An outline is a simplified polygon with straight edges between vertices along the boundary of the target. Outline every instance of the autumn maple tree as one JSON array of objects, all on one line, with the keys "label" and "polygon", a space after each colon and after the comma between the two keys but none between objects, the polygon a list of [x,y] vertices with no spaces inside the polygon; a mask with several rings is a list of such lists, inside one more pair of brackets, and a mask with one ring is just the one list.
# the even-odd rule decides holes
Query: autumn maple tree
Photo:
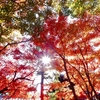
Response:
[{"label": "autumn maple tree", "polygon": [[[10,46],[8,47],[4,50],[3,51],[3,55],[1,52],[0,57],[0,67],[1,65],[0,70],[0,93],[2,97],[3,98],[7,99],[14,98],[21,98],[25,99],[34,98],[34,97],[33,93],[37,90],[36,89],[33,84],[34,80],[33,75],[34,77],[34,73],[36,69],[33,65],[34,55],[34,54],[30,56],[30,53],[33,51],[33,44],[29,42],[26,42],[26,45],[22,43],[18,44],[19,45],[15,47],[16,43],[14,46]],[[25,46],[28,45],[27,47]],[[26,51],[29,50],[28,52]],[[31,47],[32,49],[30,49]]]},{"label": "autumn maple tree", "polygon": [[[82,93],[84,97],[89,99],[89,100],[93,99],[93,97],[98,99],[97,91],[99,91],[98,83],[99,85],[100,81],[98,75],[99,77],[99,50],[100,52],[99,45],[99,28],[100,16],[94,15],[84,14],[84,17],[79,19],[72,19],[71,22],[68,20],[68,17],[60,16],[58,18],[54,17],[50,17],[45,21],[44,25],[44,29],[40,34],[40,35],[36,40],[35,38],[34,43],[44,49],[51,49],[53,52],[55,56],[55,61],[56,61],[53,66],[55,68],[61,72],[63,70],[67,71],[66,72],[67,82],[65,82],[66,86],[70,85],[70,88],[66,87],[65,92],[61,91],[59,95],[57,92],[58,98],[61,98],[61,95],[64,95],[63,98],[69,100],[73,99],[78,100],[78,97],[82,98],[81,97]],[[75,86],[72,85],[72,82],[75,83]],[[56,88],[58,83],[56,84],[55,82],[55,88]],[[58,85],[59,88],[62,86]],[[54,87],[53,85],[53,87],[52,90]],[[72,97],[71,95],[72,93]]]}]

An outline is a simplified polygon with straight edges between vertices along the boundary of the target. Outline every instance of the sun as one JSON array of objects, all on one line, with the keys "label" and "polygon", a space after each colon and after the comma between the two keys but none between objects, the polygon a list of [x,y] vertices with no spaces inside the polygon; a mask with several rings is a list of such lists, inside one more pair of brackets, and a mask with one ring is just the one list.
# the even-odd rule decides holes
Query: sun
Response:
[{"label": "sun", "polygon": [[43,56],[42,59],[42,63],[45,65],[50,64],[51,60],[50,57],[46,56]]}]

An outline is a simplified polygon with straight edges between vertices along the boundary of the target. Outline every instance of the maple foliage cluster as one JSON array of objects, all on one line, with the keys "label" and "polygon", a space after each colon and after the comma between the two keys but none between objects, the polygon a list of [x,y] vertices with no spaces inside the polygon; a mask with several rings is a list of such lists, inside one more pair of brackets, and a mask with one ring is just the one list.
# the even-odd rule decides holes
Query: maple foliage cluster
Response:
[{"label": "maple foliage cluster", "polygon": [[[94,15],[84,14],[83,18],[80,18],[76,20],[73,20],[73,22],[68,22],[68,17],[62,16],[57,17],[59,18],[54,18],[50,17],[45,21],[44,25],[44,29],[40,34],[40,36],[36,39],[34,41],[35,44],[39,46],[43,49],[49,50],[53,51],[53,55],[55,55],[55,61],[52,65],[55,69],[61,72],[62,70],[66,71],[66,79],[67,77],[68,81],[64,82],[62,86],[63,87],[64,87],[66,83],[66,88],[63,89],[56,93],[56,97],[60,98],[58,99],[73,100],[73,98],[78,100],[78,98],[82,99],[87,98],[90,100],[94,98],[95,98],[99,99],[98,92],[96,91],[100,91],[100,86],[99,88],[100,80],[99,66],[100,58],[99,60],[100,45],[100,41],[99,43],[100,37],[100,29],[99,31],[100,23],[100,16],[98,15]],[[60,89],[62,84],[54,83],[49,85],[51,85],[51,90],[54,89]],[[74,87],[72,84],[71,85],[72,81],[75,85]],[[71,88],[68,88],[68,87],[70,84]]]},{"label": "maple foliage cluster", "polygon": [[12,46],[8,46],[5,50],[3,50],[4,52],[0,54],[0,67],[1,65],[0,70],[0,90],[1,98],[8,99],[13,98],[26,99],[30,99],[34,98],[34,95],[33,94],[36,90],[36,88],[33,83],[34,83],[34,77],[33,79],[34,73],[36,69],[33,62],[35,58],[34,55],[33,49],[34,47],[32,43],[28,41],[24,44],[23,42],[18,44],[19,45],[15,46],[16,44]]}]

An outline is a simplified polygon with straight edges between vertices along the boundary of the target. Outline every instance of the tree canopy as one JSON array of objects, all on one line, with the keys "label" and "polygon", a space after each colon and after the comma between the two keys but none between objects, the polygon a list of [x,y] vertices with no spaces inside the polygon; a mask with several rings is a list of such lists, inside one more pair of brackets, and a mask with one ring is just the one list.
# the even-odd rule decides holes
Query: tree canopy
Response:
[{"label": "tree canopy", "polygon": [[1,1],[0,2],[0,34],[0,38],[1,42],[7,41],[9,38],[9,34],[15,29],[19,30],[21,34],[32,34],[39,35],[39,32],[42,31],[42,28],[44,20],[45,19],[49,16],[52,15],[64,15],[66,16],[71,15],[75,17],[81,17],[83,16],[85,12],[87,12],[91,14],[99,14],[99,0],[91,0],[93,1],[87,0],[83,0],[85,1],[79,0],[47,0],[31,0],[33,1],[27,0],[3,0]]},{"label": "tree canopy", "polygon": [[45,72],[49,70],[55,69],[56,71],[60,73],[63,71],[65,71],[62,81],[57,79],[59,73],[55,73],[55,81],[50,82],[50,84],[45,84],[49,87],[46,91],[45,99],[51,99],[52,94],[55,95],[54,99],[73,100],[84,99],[88,99],[90,100],[95,99],[99,99],[100,83],[100,59],[99,55],[100,51],[100,11],[100,6],[99,0],[2,0],[0,3],[0,66],[0,93],[3,98],[7,99],[12,98],[35,99],[36,86],[34,85],[35,80],[34,76],[41,70],[41,66],[43,66],[43,63],[41,63],[41,56],[48,55],[51,59],[50,68],[45,68]]}]

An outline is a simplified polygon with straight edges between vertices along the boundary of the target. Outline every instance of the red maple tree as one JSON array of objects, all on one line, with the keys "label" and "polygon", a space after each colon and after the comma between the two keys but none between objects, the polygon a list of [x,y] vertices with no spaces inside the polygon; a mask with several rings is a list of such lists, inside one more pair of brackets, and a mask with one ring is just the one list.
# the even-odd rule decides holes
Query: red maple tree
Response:
[{"label": "red maple tree", "polygon": [[[78,100],[78,97],[82,98],[80,97],[83,95],[85,95],[85,97],[91,100],[91,98],[95,97],[98,98],[97,92],[95,92],[99,90],[98,84],[100,83],[99,77],[98,76],[100,75],[99,73],[95,73],[95,71],[99,69],[99,56],[100,48],[99,50],[100,42],[99,43],[100,35],[100,29],[99,31],[100,23],[100,16],[98,15],[92,15],[84,14],[83,18],[80,18],[76,20],[71,19],[74,21],[70,23],[68,20],[68,17],[62,16],[57,17],[59,18],[52,18],[52,16],[47,19],[44,24],[44,29],[40,34],[40,35],[36,40],[35,38],[34,43],[40,47],[41,47],[41,49],[51,50],[55,56],[55,61],[53,65],[52,63],[52,66],[61,72],[63,70],[67,71],[66,72],[66,76],[68,80],[66,84],[69,84],[71,89],[68,88],[67,87],[65,92],[60,92],[59,96],[58,96],[60,99],[60,94],[63,95],[61,94],[65,93],[64,96],[65,100],[70,100],[74,98],[76,100]],[[75,84],[75,86],[72,85],[72,82],[76,83]],[[55,88],[56,86],[58,84],[55,84]],[[67,95],[69,94],[70,96]]]},{"label": "red maple tree", "polygon": [[1,98],[9,99],[12,98],[27,99],[34,98],[34,95],[33,95],[36,90],[36,87],[34,87],[34,77],[33,79],[34,73],[36,69],[34,66],[33,62],[35,58],[34,57],[33,50],[33,46],[32,42],[27,41],[26,43],[25,41],[25,45],[23,42],[18,44],[17,46],[16,44],[8,45],[7,44],[6,49],[4,49],[5,47],[0,51],[4,51],[3,52],[3,53],[1,52],[0,57],[0,67],[1,65],[0,70],[0,90]]}]

